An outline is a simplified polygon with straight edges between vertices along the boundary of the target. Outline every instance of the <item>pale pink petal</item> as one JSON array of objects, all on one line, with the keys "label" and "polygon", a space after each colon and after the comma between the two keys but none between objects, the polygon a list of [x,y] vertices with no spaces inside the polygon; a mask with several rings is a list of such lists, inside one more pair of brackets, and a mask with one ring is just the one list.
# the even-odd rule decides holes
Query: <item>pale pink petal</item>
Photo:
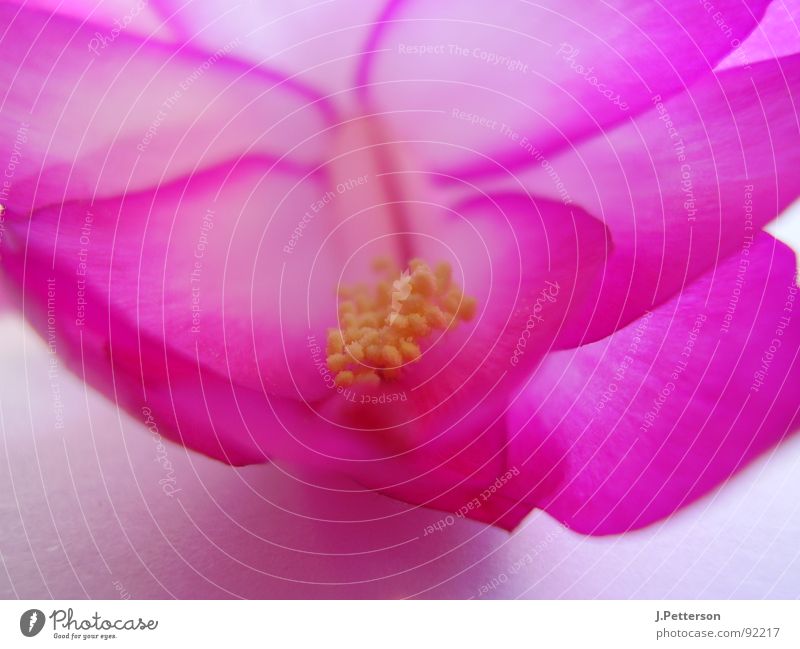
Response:
[{"label": "pale pink petal", "polygon": [[[597,132],[648,108],[654,94],[668,96],[683,89],[701,74],[708,71],[756,26],[768,2],[731,0],[715,3],[714,12],[695,0],[682,0],[665,4],[634,0],[565,3],[554,0],[534,3],[506,0],[498,2],[426,2],[422,0],[394,0],[375,31],[358,80],[375,111],[391,113],[396,136],[417,141],[429,165],[462,176],[473,171],[500,172],[504,166],[518,168]],[[726,18],[723,26],[713,17],[717,11]]]},{"label": "pale pink petal", "polygon": [[103,50],[91,51],[95,28],[68,18],[3,5],[1,12],[3,63],[0,81],[2,89],[2,156],[14,162],[5,204],[21,211],[74,198],[105,197],[171,180],[194,170],[212,166],[225,159],[248,154],[270,155],[290,166],[318,161],[326,117],[315,95],[267,69],[254,69],[226,59],[225,54],[199,55],[174,46],[143,41],[123,32]]}]

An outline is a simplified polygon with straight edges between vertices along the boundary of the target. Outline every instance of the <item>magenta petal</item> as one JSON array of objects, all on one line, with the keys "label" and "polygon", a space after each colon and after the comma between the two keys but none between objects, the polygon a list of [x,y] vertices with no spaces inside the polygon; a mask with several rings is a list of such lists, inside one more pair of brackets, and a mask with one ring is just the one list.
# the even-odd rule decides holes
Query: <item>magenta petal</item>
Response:
[{"label": "magenta petal", "polygon": [[124,31],[103,49],[91,50],[96,27],[67,18],[4,5],[0,10],[3,58],[0,85],[3,89],[2,156],[15,161],[7,205],[23,212],[42,205],[78,198],[104,197],[155,185],[244,154],[280,157],[285,165],[318,162],[325,119],[317,98],[287,79],[226,60],[225,52],[202,55],[164,44],[145,42]]},{"label": "magenta petal", "polygon": [[[162,356],[181,356],[237,385],[278,394],[308,394],[317,387],[317,374],[312,364],[291,361],[296,356],[306,361],[307,303],[326,313],[335,313],[335,294],[329,285],[302,291],[302,299],[285,295],[308,283],[309,264],[294,262],[303,251],[285,252],[304,210],[323,193],[318,182],[292,175],[258,160],[243,160],[147,191],[89,204],[77,201],[36,211],[29,220],[7,213],[7,238],[4,265],[27,292],[26,313],[31,317],[46,306],[46,286],[24,276],[33,266],[47,268],[59,286],[62,318],[58,335],[98,347],[113,345],[113,354],[136,372],[140,366],[138,339],[130,331],[163,344]],[[310,251],[330,231],[331,224],[322,218],[306,231],[303,241]],[[127,334],[110,342],[108,332],[120,326]],[[65,344],[61,351],[74,357],[78,350]],[[317,272],[331,274],[322,263]]]},{"label": "magenta petal", "polygon": [[657,521],[712,490],[797,427],[800,398],[800,324],[797,317],[796,259],[792,250],[763,233],[754,245],[696,282],[677,297],[608,338],[577,349],[551,354],[521,399],[514,404],[509,419],[512,452],[508,461],[532,477],[528,488],[548,486],[546,495],[540,489],[534,496],[535,504],[572,528],[586,534],[619,533]]},{"label": "magenta petal", "polygon": [[[651,111],[602,138],[597,138],[552,162],[559,175],[570,178],[568,189],[574,200],[607,222],[616,248],[585,312],[575,329],[563,332],[562,345],[569,346],[601,338],[674,295],[682,287],[738,249],[800,194],[800,123],[796,114],[800,99],[800,55],[732,69],[712,75],[666,103],[656,103]],[[531,187],[545,192],[551,183],[543,172],[528,178]]]},{"label": "magenta petal", "polygon": [[764,16],[759,25],[743,43],[719,64],[719,68],[735,67],[798,53],[800,49],[800,2],[796,0],[777,0],[770,3]]},{"label": "magenta petal", "polygon": [[107,46],[115,40],[118,33],[122,31],[147,38],[166,40],[173,38],[174,34],[164,25],[155,3],[151,1],[134,0],[18,0],[14,3],[29,9],[37,9],[47,13],[70,16],[80,21],[90,23],[97,30],[94,37],[98,39],[98,47]]},{"label": "magenta petal", "polygon": [[714,9],[726,17],[724,30],[700,1],[684,0],[669,2],[669,6],[639,0],[589,3],[539,2],[429,2],[422,0],[395,0],[375,31],[358,80],[376,110],[389,113],[397,136],[419,142],[418,146],[434,168],[461,176],[473,171],[500,171],[505,167],[515,168],[621,121],[649,107],[654,94],[668,96],[681,90],[700,74],[708,71],[755,27],[768,1],[744,3],[739,0],[716,1]]}]

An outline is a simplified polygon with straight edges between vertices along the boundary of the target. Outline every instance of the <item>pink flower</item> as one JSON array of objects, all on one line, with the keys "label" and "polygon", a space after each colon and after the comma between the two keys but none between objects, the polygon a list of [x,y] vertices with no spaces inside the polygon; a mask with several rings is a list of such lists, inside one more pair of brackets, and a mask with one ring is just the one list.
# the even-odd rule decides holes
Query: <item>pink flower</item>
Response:
[{"label": "pink flower", "polygon": [[366,489],[511,529],[535,507],[587,535],[620,532],[663,518],[718,485],[798,427],[800,331],[794,254],[761,229],[799,194],[798,37],[778,29],[793,4],[719,0],[712,9],[697,1],[570,3],[389,1],[384,7],[341,1],[288,8],[250,2],[232,9],[198,0],[178,10],[159,2],[110,12],[87,3],[2,5],[3,160],[9,160],[3,191],[2,269],[26,316],[73,369],[139,418],[192,448],[234,465],[277,460],[346,473]]}]

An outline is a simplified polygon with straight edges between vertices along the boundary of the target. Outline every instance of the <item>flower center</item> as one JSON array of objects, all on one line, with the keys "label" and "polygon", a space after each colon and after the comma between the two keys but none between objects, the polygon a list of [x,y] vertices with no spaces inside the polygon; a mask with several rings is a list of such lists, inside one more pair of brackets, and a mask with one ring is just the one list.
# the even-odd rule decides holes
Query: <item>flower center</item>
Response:
[{"label": "flower center", "polygon": [[347,387],[355,383],[377,386],[381,381],[398,378],[404,365],[418,360],[421,356],[420,342],[427,338],[434,330],[444,331],[474,317],[477,304],[475,298],[464,296],[460,287],[453,282],[451,265],[442,261],[432,269],[421,259],[411,259],[408,270],[402,271],[390,260],[380,257],[373,264],[374,269],[385,276],[371,292],[368,286],[360,285],[339,289],[340,300],[338,308],[340,328],[329,328],[327,342],[327,366],[335,375],[335,384]]}]

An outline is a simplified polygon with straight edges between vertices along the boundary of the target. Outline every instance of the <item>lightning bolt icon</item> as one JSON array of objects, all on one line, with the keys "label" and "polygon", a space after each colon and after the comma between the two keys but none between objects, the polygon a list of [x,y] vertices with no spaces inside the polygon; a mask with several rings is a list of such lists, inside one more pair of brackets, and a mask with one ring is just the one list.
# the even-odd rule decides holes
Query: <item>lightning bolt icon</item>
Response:
[{"label": "lightning bolt icon", "polygon": [[33,628],[36,622],[38,617],[37,612],[33,611],[31,614],[29,622],[29,630],[30,632]]}]

